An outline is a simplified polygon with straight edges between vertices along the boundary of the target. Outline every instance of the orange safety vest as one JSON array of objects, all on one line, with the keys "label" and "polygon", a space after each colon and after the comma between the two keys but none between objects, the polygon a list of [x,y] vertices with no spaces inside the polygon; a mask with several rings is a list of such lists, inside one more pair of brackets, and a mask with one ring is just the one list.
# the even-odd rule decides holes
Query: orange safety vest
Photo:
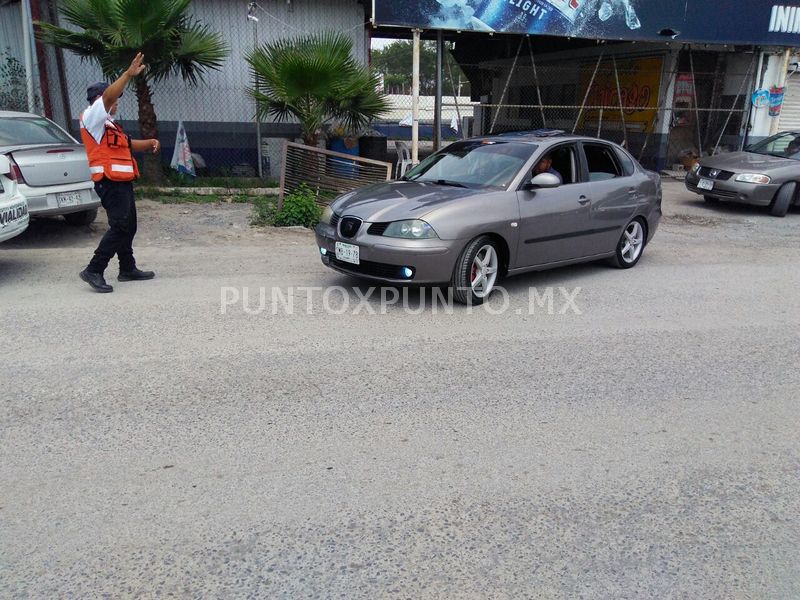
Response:
[{"label": "orange safety vest", "polygon": [[120,125],[110,120],[106,120],[104,134],[99,144],[83,125],[83,117],[81,113],[80,126],[81,138],[86,149],[90,165],[91,176],[94,181],[99,181],[105,178],[116,181],[131,181],[138,178],[139,174],[138,165],[131,152],[131,144],[130,137],[125,133]]}]

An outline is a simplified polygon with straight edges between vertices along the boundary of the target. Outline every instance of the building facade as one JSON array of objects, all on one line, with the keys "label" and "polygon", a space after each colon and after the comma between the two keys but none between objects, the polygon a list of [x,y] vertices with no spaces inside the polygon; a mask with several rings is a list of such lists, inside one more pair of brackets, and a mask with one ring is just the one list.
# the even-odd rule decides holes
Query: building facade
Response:
[{"label": "building facade", "polygon": [[[158,121],[164,157],[169,160],[179,120],[183,121],[193,152],[201,155],[211,171],[223,174],[235,168],[238,174],[257,172],[259,154],[254,103],[246,91],[254,85],[245,55],[255,47],[283,38],[331,30],[344,33],[352,39],[354,58],[366,64],[369,58],[368,10],[362,0],[259,0],[252,14],[259,20],[248,19],[248,3],[235,0],[194,0],[191,5],[192,15],[213,30],[221,33],[231,52],[220,70],[208,72],[196,87],[174,77],[153,86],[153,101]],[[76,134],[79,116],[86,104],[85,89],[91,83],[103,79],[99,67],[72,54],[38,44],[31,44],[34,55],[33,73],[36,100],[33,111],[47,115]],[[57,3],[47,0],[7,0],[0,8],[0,31],[5,35],[0,48],[7,45],[20,62],[24,61],[23,21],[23,3],[30,2],[33,18],[58,22]],[[296,124],[268,122],[260,123],[263,151],[263,166],[274,175],[278,170],[282,140],[296,138],[300,130]],[[138,132],[137,105],[134,94],[128,93],[120,100],[120,120],[127,131]]]}]

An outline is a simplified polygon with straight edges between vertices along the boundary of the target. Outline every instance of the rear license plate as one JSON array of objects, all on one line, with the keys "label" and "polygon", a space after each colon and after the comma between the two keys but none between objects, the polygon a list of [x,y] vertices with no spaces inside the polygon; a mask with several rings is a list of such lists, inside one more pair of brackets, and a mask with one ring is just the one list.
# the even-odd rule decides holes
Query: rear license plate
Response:
[{"label": "rear license plate", "polygon": [[56,194],[56,198],[58,207],[65,207],[77,205],[81,204],[83,199],[83,194],[79,191],[75,192],[68,192],[60,193]]},{"label": "rear license plate", "polygon": [[358,265],[360,264],[359,247],[355,245],[339,242],[335,242],[335,252],[336,258],[340,261]]},{"label": "rear license plate", "polygon": [[705,179],[700,179],[697,186],[699,189],[708,190],[713,190],[714,184],[713,180]]}]

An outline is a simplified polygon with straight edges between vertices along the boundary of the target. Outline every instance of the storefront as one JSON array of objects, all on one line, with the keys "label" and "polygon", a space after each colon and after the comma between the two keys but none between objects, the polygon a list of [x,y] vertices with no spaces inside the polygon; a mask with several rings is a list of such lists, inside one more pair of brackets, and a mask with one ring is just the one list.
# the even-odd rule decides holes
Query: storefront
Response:
[{"label": "storefront", "polygon": [[479,102],[470,133],[483,134],[522,129],[555,128],[622,142],[650,168],[668,169],[690,156],[739,149],[749,135],[763,138],[776,123],[754,111],[750,100],[757,87],[782,87],[783,79],[772,58],[787,46],[800,45],[800,8],[761,0],[737,3],[735,10],[721,10],[718,2],[665,1],[645,4],[626,0],[423,0],[412,4],[373,0],[373,20],[378,32],[399,29],[437,31],[456,44],[453,53],[470,79],[473,101]]}]

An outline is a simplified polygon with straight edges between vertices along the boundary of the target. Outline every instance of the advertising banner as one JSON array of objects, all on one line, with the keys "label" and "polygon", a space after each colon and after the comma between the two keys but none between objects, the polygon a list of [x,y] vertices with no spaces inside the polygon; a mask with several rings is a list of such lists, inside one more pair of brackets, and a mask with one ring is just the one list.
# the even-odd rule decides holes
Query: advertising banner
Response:
[{"label": "advertising banner", "polygon": [[[626,128],[631,131],[650,132],[656,119],[659,96],[662,66],[662,57],[648,57],[628,60],[617,60],[617,66],[619,81],[619,90],[613,68],[610,61],[604,62],[599,68],[586,103],[589,106],[603,106],[610,107],[619,106],[619,99],[621,95]],[[589,85],[594,68],[594,63],[587,63],[581,66],[581,99]],[[591,109],[584,112],[583,125],[593,127],[601,117],[599,109]],[[605,109],[602,116],[603,121],[619,122],[623,119],[618,109]]]},{"label": "advertising banner", "polygon": [[377,26],[398,26],[430,29],[469,30],[520,34],[524,33],[587,38],[654,41],[678,40],[692,42],[800,46],[800,3],[776,4],[774,0],[742,0],[730,3],[711,0],[503,0],[373,0],[374,21]]}]

